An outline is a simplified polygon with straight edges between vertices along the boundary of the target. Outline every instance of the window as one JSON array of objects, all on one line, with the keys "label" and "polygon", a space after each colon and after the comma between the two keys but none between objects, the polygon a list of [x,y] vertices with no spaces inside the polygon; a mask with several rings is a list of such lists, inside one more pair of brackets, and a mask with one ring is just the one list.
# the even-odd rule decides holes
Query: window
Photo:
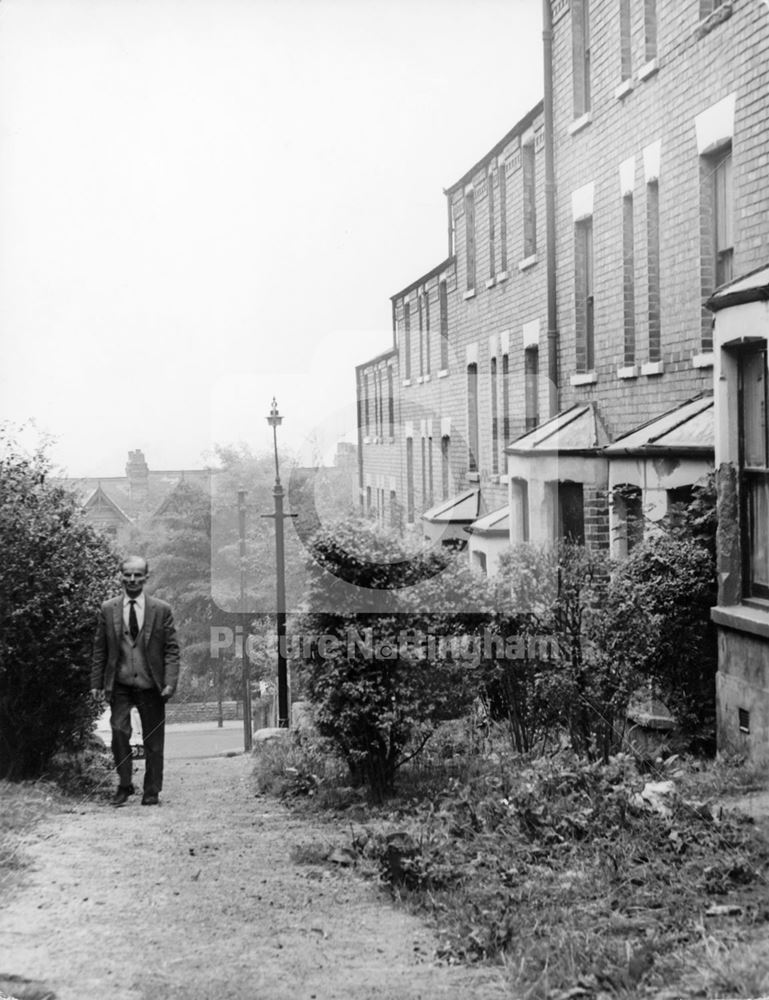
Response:
[{"label": "window", "polygon": [[577,354],[576,361],[578,373],[590,372],[594,370],[594,306],[593,283],[593,235],[592,216],[577,223],[575,229],[575,318],[577,338],[576,348]]},{"label": "window", "polygon": [[632,78],[632,52],[631,29],[631,19],[630,0],[619,0],[620,40],[621,80],[628,80]]},{"label": "window", "polygon": [[485,552],[481,551],[473,551],[473,557],[475,568],[484,575],[487,575],[487,557]]},{"label": "window", "polygon": [[584,521],[583,488],[582,483],[568,482],[559,482],[557,490],[557,537],[566,541],[578,544],[584,544]]},{"label": "window", "polygon": [[468,291],[475,289],[475,269],[476,265],[475,256],[475,214],[474,191],[471,189],[465,193],[465,225],[466,247],[466,269],[467,273],[466,282],[466,286]]},{"label": "window", "polygon": [[478,365],[474,363],[467,366],[467,402],[468,424],[468,472],[479,472],[479,437],[478,392]]},{"label": "window", "polygon": [[403,305],[404,325],[404,343],[403,347],[404,353],[404,376],[408,381],[411,377],[411,333],[410,310],[410,304],[407,300]]},{"label": "window", "polygon": [[366,437],[370,436],[370,410],[369,387],[369,377],[367,373],[364,377],[364,427]]},{"label": "window", "polygon": [[496,250],[495,203],[494,191],[497,174],[496,170],[488,174],[488,228],[489,250],[489,277],[494,279],[496,271]]},{"label": "window", "polygon": [[372,489],[369,485],[366,488],[366,514],[371,516],[372,510]]},{"label": "window", "polygon": [[732,280],[733,276],[733,198],[732,157],[731,146],[716,161],[713,171],[714,244],[715,256],[715,285],[719,286]]},{"label": "window", "polygon": [[657,181],[652,181],[646,185],[647,201],[647,286],[648,302],[648,361],[653,362],[661,360],[661,322],[660,299],[660,250],[659,187]]},{"label": "window", "polygon": [[423,436],[421,439],[421,497],[423,510],[426,506],[427,490],[427,470],[426,447],[426,440]]},{"label": "window", "polygon": [[644,0],[644,22],[645,56],[646,62],[650,62],[657,57],[657,19],[656,0]]},{"label": "window", "polygon": [[500,269],[503,273],[507,271],[507,177],[505,167],[503,163],[498,171],[499,203],[499,216],[500,222],[499,229],[500,251]]},{"label": "window", "polygon": [[616,519],[617,536],[617,549],[619,557],[626,557],[643,538],[644,530],[641,488],[633,485],[621,485],[614,488],[612,500]]},{"label": "window", "polygon": [[392,489],[389,494],[390,514],[390,526],[396,528],[400,526],[401,522],[401,517],[399,504],[397,503],[396,492]]},{"label": "window", "polygon": [[448,499],[450,483],[450,437],[444,434],[441,439],[441,470],[442,496],[444,500]]},{"label": "window", "polygon": [[424,298],[421,292],[418,297],[418,331],[419,335],[418,339],[419,357],[419,376],[421,377],[425,374],[424,361],[424,329],[423,302]]},{"label": "window", "polygon": [[521,147],[523,188],[523,217],[524,259],[536,254],[537,243],[536,224],[536,194],[535,171],[535,155],[534,142]]},{"label": "window", "polygon": [[590,28],[589,9],[589,0],[572,0],[572,66],[574,117],[578,118],[590,111],[591,103]]},{"label": "window", "polygon": [[738,708],[738,719],[739,731],[745,734],[750,734],[750,718],[749,711],[742,708]]},{"label": "window", "polygon": [[[703,299],[711,295],[715,288],[731,280],[733,275],[733,225],[734,213],[733,190],[732,149],[730,143],[720,147],[716,152],[701,157],[701,292]],[[711,314],[703,307],[701,331],[703,353],[713,350]]]},{"label": "window", "polygon": [[440,365],[442,370],[448,370],[449,364],[449,343],[448,320],[447,286],[445,281],[440,281],[439,286],[440,335]]},{"label": "window", "polygon": [[434,500],[433,456],[433,439],[431,435],[427,441],[427,503],[428,507],[432,507]]},{"label": "window", "polygon": [[634,205],[632,195],[626,195],[623,199],[622,210],[623,227],[622,231],[623,249],[623,292],[624,314],[624,365],[631,366],[635,364],[635,270],[634,247]]},{"label": "window", "polygon": [[767,351],[765,345],[760,348],[742,352],[739,358],[739,416],[743,551],[743,578],[745,595],[769,598],[769,441],[767,413]]},{"label": "window", "polygon": [[407,522],[413,525],[415,518],[414,487],[414,467],[413,444],[413,438],[409,437],[406,441],[407,504]]},{"label": "window", "polygon": [[528,431],[538,426],[539,422],[539,353],[537,345],[525,348],[524,355],[524,384],[525,406],[525,429]]},{"label": "window", "polygon": [[393,382],[393,370],[391,366],[388,366],[387,371],[388,410],[388,417],[389,437],[392,439],[395,435],[394,397]]},{"label": "window", "polygon": [[426,291],[423,296],[424,320],[424,325],[425,329],[424,336],[424,373],[429,375],[431,371],[430,333],[430,316],[429,293]]},{"label": "window", "polygon": [[506,352],[502,357],[502,405],[503,435],[503,443],[506,447],[510,442],[510,397],[509,374],[509,356]]},{"label": "window", "polygon": [[492,358],[490,362],[491,417],[492,435],[492,474],[497,475],[499,472],[499,427],[498,404],[497,381],[497,358]]},{"label": "window", "polygon": [[384,436],[384,403],[383,380],[383,373],[381,369],[377,373],[377,434],[380,438]]},{"label": "window", "polygon": [[528,542],[530,537],[529,516],[528,481],[517,478],[512,481],[511,539],[516,542]]}]

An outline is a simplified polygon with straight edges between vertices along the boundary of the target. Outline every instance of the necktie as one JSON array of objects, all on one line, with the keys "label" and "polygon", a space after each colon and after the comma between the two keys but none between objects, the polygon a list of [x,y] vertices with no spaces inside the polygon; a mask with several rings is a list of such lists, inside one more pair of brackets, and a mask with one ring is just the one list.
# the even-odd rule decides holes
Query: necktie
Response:
[{"label": "necktie", "polygon": [[136,604],[135,600],[129,600],[129,630],[132,640],[135,641],[138,635],[139,629],[135,605]]}]

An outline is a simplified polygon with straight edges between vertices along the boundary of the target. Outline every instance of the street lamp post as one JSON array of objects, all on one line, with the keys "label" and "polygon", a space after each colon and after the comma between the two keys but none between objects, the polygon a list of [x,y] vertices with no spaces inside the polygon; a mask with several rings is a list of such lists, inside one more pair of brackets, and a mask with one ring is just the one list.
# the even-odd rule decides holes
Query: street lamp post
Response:
[{"label": "street lamp post", "polygon": [[273,398],[270,413],[267,418],[268,423],[273,429],[275,468],[275,484],[273,490],[275,529],[276,542],[277,612],[278,703],[278,728],[289,728],[288,680],[285,637],[286,633],[285,566],[284,541],[284,514],[283,510],[284,492],[280,479],[277,443],[277,427],[281,425],[283,417],[279,414],[276,399]]},{"label": "street lamp post", "polygon": [[250,752],[252,748],[252,727],[251,690],[246,638],[247,632],[246,577],[246,498],[247,490],[238,490],[239,537],[240,579],[240,607],[242,628],[241,641],[243,715],[244,741],[244,752]]}]

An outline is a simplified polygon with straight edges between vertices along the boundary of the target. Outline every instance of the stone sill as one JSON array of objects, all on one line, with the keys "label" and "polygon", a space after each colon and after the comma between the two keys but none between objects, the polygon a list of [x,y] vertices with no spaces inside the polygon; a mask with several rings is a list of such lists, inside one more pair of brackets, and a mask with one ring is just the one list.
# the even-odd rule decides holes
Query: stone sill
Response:
[{"label": "stone sill", "polygon": [[467,478],[468,482],[472,482],[475,483],[480,481],[480,474],[477,472],[467,472]]},{"label": "stone sill", "polygon": [[594,371],[591,372],[577,373],[570,376],[570,384],[573,386],[587,385],[597,383],[598,379],[597,373]]},{"label": "stone sill", "polygon": [[366,444],[371,444],[373,439],[369,436],[364,436],[363,439],[363,443]]},{"label": "stone sill", "polygon": [[431,374],[425,374],[422,379],[423,383],[427,383],[431,381]]},{"label": "stone sill", "polygon": [[632,379],[637,378],[639,374],[639,370],[637,365],[632,365],[628,366],[621,366],[617,368],[617,379]]},{"label": "stone sill", "polygon": [[641,374],[645,376],[653,376],[661,374],[664,372],[664,361],[656,361],[654,362],[647,362],[641,365]]},{"label": "stone sill", "polygon": [[538,256],[536,253],[525,258],[519,263],[518,268],[521,272],[526,270],[534,266],[538,261]]},{"label": "stone sill", "polygon": [[574,120],[568,128],[569,134],[573,136],[582,130],[592,122],[592,111],[587,111],[578,118]]},{"label": "stone sill", "polygon": [[632,79],[629,78],[622,81],[616,88],[614,94],[616,100],[621,100],[634,90],[634,84]]},{"label": "stone sill", "polygon": [[754,635],[763,639],[769,640],[769,602],[766,602],[766,607],[762,606],[764,602],[756,602],[756,606],[743,604],[731,606],[716,606],[711,609],[711,617],[715,624],[719,626]]},{"label": "stone sill", "polygon": [[498,474],[492,474],[489,478],[489,482],[492,484],[498,484],[500,480],[500,478]]},{"label": "stone sill", "polygon": [[463,300],[468,300],[475,297],[476,293],[475,288],[470,289],[463,294]]},{"label": "stone sill", "polygon": [[441,369],[437,374],[437,378],[443,378],[448,377],[449,373],[448,369]]},{"label": "stone sill", "polygon": [[637,75],[639,81],[645,81],[657,73],[659,69],[659,60],[655,57],[640,68]]},{"label": "stone sill", "polygon": [[497,283],[503,282],[507,280],[508,274],[506,270],[504,270],[497,275],[496,278]]},{"label": "stone sill", "polygon": [[486,281],[485,285],[486,289],[489,289],[494,287],[496,283],[496,279],[495,277],[491,277]]},{"label": "stone sill", "polygon": [[731,2],[723,2],[705,19],[700,23],[695,31],[695,38],[701,39],[711,32],[717,26],[730,18],[733,12]]},{"label": "stone sill", "polygon": [[694,355],[692,358],[692,367],[697,368],[711,368],[714,364],[714,356],[713,352],[707,352]]},{"label": "stone sill", "polygon": [[403,387],[408,387],[412,385],[412,380],[409,378],[405,378],[402,383]]}]

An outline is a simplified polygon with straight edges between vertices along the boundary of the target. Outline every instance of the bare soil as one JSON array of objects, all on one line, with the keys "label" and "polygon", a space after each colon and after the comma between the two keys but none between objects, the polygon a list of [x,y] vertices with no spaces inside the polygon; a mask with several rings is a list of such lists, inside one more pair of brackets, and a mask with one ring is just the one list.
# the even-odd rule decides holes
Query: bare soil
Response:
[{"label": "bare soil", "polygon": [[[80,802],[69,812],[53,814],[35,828],[23,849],[28,866],[0,915],[0,991],[11,993],[10,975],[46,984],[59,1000],[351,1000],[493,1000],[508,996],[501,969],[469,969],[436,964],[432,958],[437,943],[428,927],[390,902],[382,891],[347,869],[295,862],[291,849],[340,842],[344,832],[315,820],[297,817],[272,800],[255,796],[249,757],[237,756],[171,762],[160,807],[141,807],[139,793],[122,808],[111,807],[107,796]],[[12,995],[23,995],[21,984]]]}]

